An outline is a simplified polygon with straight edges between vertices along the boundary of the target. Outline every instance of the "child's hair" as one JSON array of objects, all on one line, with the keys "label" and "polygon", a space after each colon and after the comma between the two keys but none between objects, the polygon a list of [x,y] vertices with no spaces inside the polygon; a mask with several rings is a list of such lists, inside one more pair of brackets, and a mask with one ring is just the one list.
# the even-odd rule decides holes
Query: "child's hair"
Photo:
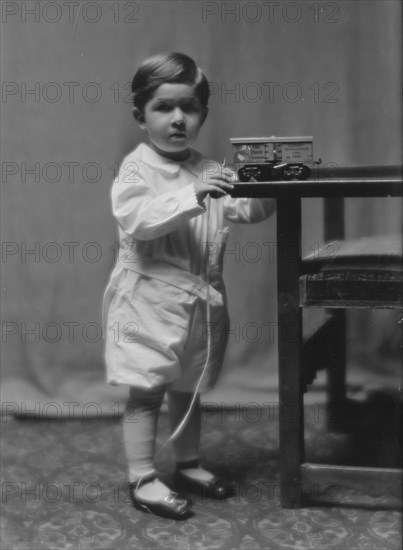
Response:
[{"label": "child's hair", "polygon": [[179,83],[194,86],[195,92],[201,103],[202,107],[206,107],[208,103],[208,99],[210,94],[208,82],[202,70],[198,67],[193,59],[183,53],[171,52],[157,54],[144,60],[141,64],[133,78],[132,85],[133,100],[134,106],[143,111],[146,103],[151,99],[154,92],[160,85],[167,83]]}]

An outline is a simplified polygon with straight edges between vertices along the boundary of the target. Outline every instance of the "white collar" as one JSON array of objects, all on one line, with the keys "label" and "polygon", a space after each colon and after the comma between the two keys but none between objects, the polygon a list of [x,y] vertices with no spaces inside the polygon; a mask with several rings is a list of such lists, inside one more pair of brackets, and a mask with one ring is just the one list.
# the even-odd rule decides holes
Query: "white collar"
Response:
[{"label": "white collar", "polygon": [[177,175],[181,167],[184,166],[190,170],[195,176],[199,175],[202,169],[201,165],[202,157],[200,153],[192,149],[188,149],[190,153],[188,158],[183,161],[177,161],[166,158],[154,151],[150,146],[145,143],[140,143],[135,151],[136,156],[144,163],[159,171],[172,175]]}]

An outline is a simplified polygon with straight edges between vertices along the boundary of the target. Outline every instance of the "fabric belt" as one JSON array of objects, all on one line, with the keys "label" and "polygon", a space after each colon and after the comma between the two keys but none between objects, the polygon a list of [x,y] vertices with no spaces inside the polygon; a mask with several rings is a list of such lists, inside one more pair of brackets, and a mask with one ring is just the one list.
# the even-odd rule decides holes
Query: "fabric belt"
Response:
[{"label": "fabric belt", "polygon": [[151,277],[195,295],[211,305],[223,305],[223,299],[222,294],[211,285],[198,276],[168,263],[145,256],[137,256],[135,262],[127,256],[123,255],[118,258],[122,267],[149,277]]}]

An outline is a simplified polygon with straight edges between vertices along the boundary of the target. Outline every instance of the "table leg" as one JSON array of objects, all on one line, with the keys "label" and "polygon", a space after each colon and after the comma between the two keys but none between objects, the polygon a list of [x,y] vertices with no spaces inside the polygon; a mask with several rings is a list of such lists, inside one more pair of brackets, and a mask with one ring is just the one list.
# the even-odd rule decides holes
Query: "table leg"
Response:
[{"label": "table leg", "polygon": [[301,506],[301,464],[304,458],[303,405],[302,378],[301,374],[302,364],[301,358],[302,340],[302,315],[299,303],[299,281],[301,254],[301,199],[278,199],[277,204],[277,249],[278,325],[279,379],[279,403],[280,407],[279,424],[280,468],[281,502],[283,507],[292,508]]}]

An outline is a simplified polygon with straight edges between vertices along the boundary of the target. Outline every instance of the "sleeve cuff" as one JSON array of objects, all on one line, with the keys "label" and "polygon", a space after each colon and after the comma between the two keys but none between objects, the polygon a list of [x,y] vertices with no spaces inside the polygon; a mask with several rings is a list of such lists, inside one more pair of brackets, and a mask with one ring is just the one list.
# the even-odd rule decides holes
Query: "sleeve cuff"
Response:
[{"label": "sleeve cuff", "polygon": [[206,206],[204,202],[201,205],[197,200],[194,184],[191,184],[186,186],[182,189],[178,195],[181,210],[190,218],[200,214],[206,211]]}]

